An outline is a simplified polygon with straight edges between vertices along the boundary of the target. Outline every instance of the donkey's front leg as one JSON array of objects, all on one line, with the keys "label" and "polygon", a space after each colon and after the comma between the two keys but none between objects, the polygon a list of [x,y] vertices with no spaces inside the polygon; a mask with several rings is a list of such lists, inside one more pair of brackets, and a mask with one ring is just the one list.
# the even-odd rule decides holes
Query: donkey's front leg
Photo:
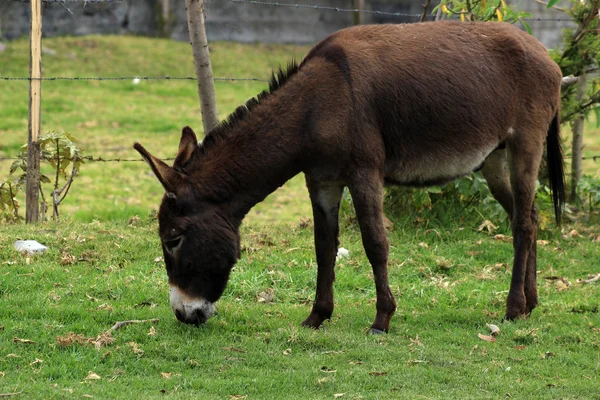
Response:
[{"label": "donkey's front leg", "polygon": [[312,181],[307,176],[307,182],[313,209],[315,246],[318,268],[316,296],[311,313],[302,325],[317,329],[323,321],[330,318],[334,310],[333,285],[335,278],[334,270],[338,245],[338,235],[339,231],[338,220],[340,202],[344,186],[338,183],[325,183]]},{"label": "donkey's front leg", "polygon": [[387,264],[389,248],[387,233],[383,220],[383,176],[379,171],[373,170],[359,172],[349,187],[355,208],[361,232],[363,244],[368,258],[373,268],[377,297],[376,308],[377,312],[375,320],[370,329],[369,333],[376,334],[388,332],[390,321],[396,309],[396,303],[389,286],[388,279]]}]

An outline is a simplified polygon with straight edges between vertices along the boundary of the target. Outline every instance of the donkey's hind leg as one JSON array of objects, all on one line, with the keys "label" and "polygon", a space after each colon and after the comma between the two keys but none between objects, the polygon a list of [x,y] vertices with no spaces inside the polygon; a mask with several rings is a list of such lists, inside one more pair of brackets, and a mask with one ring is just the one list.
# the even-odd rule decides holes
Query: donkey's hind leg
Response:
[{"label": "donkey's hind leg", "polygon": [[[507,213],[510,221],[512,221],[513,211],[513,198],[506,155],[506,149],[502,148],[496,150],[489,155],[485,162],[481,172],[488,184],[490,191],[494,197],[501,205]],[[526,300],[525,314],[528,315],[536,306],[538,302],[537,289],[536,239],[535,234],[532,245],[528,255],[524,287],[524,292]],[[532,222],[537,225],[537,211],[534,205],[531,210],[532,217]]]},{"label": "donkey's hind leg", "polygon": [[302,325],[317,329],[323,321],[330,318],[334,310],[333,287],[335,276],[334,267],[339,243],[338,238],[339,229],[338,222],[339,208],[344,186],[338,183],[324,183],[312,181],[307,176],[307,187],[308,187],[313,209],[315,247],[318,267],[316,294],[311,313]]},{"label": "donkey's hind leg", "polygon": [[511,320],[520,317],[526,317],[537,304],[536,267],[537,211],[534,204],[536,181],[543,150],[543,145],[546,133],[533,130],[526,137],[517,134],[507,143],[508,151],[510,179],[513,196],[513,213],[511,226],[513,234],[514,260],[510,291],[507,300],[507,305],[505,319]]},{"label": "donkey's hind leg", "polygon": [[387,266],[389,247],[387,232],[384,225],[383,212],[383,176],[381,172],[376,170],[364,170],[356,172],[349,187],[351,193],[361,232],[362,240],[367,256],[372,266],[375,282],[377,299],[376,304],[376,317],[369,332],[373,334],[388,332],[391,319],[396,309],[396,303],[389,286]]},{"label": "donkey's hind leg", "polygon": [[510,182],[509,172],[506,157],[506,148],[494,150],[486,159],[481,172],[487,182],[491,193],[496,200],[497,200],[507,213],[510,221],[512,221],[513,211],[513,197]]}]

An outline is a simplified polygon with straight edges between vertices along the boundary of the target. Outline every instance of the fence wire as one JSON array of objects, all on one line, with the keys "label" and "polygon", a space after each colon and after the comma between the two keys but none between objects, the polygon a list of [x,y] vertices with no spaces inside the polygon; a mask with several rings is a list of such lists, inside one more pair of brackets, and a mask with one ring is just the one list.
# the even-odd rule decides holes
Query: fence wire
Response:
[{"label": "fence wire", "polygon": [[[115,158],[108,158],[88,156],[84,156],[80,158],[86,162],[145,162],[145,159]],[[592,156],[581,157],[583,161],[590,160],[596,162],[600,161],[600,155],[594,155]],[[22,159],[17,157],[0,157],[0,161],[14,161]],[[176,158],[161,158],[161,160],[166,161],[172,161]],[[571,156],[564,156],[565,159],[572,158]]]},{"label": "fence wire", "polygon": [[[297,3],[285,3],[256,0],[207,0],[207,3],[218,1],[225,1],[233,3],[262,6],[283,7],[299,9],[309,9],[351,13],[358,13],[396,17],[421,18],[422,14],[417,12],[417,14],[376,10],[348,8],[343,8],[330,6],[316,5]],[[81,4],[85,7],[87,4],[110,3],[116,3],[127,2],[127,0],[42,0],[43,3],[56,3],[64,5],[67,4]],[[569,18],[522,18],[523,21],[531,22],[548,21],[559,21],[568,22],[573,21]],[[8,1],[26,3],[30,3],[30,0],[5,0]],[[433,19],[435,15],[427,15],[426,18]]]},{"label": "fence wire", "polygon": [[[110,77],[43,77],[39,78],[23,77],[0,76],[0,80],[11,81],[34,81],[38,80],[43,81],[112,81],[135,80],[137,79],[149,81],[154,80],[190,80],[197,81],[196,77],[189,76],[183,77],[159,76],[132,76]],[[252,81],[269,83],[269,80],[265,79],[250,77],[214,77],[214,81],[228,82],[239,81]]]},{"label": "fence wire", "polygon": [[[73,4],[83,4],[84,6],[88,4],[107,3],[116,3],[125,2],[128,0],[42,0],[42,3],[50,3]],[[32,1],[28,0],[2,0],[5,1],[23,3],[29,4]]]},{"label": "fence wire", "polygon": [[[360,9],[352,9],[327,6],[304,4],[284,3],[255,0],[211,0],[214,1],[225,1],[233,3],[257,5],[263,6],[286,7],[300,9],[311,9],[341,12],[359,13],[392,16],[421,18],[422,13],[412,14],[397,12],[389,12],[376,10]],[[531,22],[532,21],[573,21],[569,18],[522,18],[523,21]],[[425,18],[433,18],[436,16],[429,15]]]}]

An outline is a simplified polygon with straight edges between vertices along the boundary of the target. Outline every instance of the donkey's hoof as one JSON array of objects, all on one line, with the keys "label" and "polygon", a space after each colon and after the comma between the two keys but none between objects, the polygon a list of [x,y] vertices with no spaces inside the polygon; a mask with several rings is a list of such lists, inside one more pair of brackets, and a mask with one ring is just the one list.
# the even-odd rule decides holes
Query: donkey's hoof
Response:
[{"label": "donkey's hoof", "polygon": [[378,335],[385,334],[386,332],[382,330],[374,328],[371,328],[368,333],[370,335]]},{"label": "donkey's hoof", "polygon": [[300,324],[304,327],[307,327],[316,330],[318,330],[322,323],[323,323],[323,319],[317,316],[317,315],[312,314]]}]

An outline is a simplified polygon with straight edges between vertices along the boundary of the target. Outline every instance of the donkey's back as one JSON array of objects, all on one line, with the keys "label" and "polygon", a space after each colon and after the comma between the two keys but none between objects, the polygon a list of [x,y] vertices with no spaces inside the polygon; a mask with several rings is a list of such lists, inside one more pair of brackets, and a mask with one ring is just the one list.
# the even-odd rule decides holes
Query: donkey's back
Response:
[{"label": "donkey's back", "polygon": [[385,173],[387,181],[416,186],[441,183],[469,173],[481,166],[487,156],[508,138],[518,132],[525,134],[535,129],[546,129],[559,108],[560,69],[550,58],[546,50],[535,38],[506,23],[482,23],[440,22],[399,25],[367,25],[345,29],[332,35],[314,47],[304,60],[301,69],[326,70],[337,84],[330,87],[328,106],[339,120],[339,134],[351,135],[353,151],[366,152],[366,158],[385,160]]}]

